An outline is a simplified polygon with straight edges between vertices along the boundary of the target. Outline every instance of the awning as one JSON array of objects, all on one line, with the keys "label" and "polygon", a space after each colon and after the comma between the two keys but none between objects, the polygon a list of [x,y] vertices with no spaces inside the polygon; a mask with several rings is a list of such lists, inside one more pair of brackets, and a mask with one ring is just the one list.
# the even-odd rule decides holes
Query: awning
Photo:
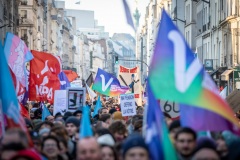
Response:
[{"label": "awning", "polygon": [[221,75],[221,80],[226,81],[230,80],[229,79],[229,74],[233,72],[233,70],[225,70]]}]

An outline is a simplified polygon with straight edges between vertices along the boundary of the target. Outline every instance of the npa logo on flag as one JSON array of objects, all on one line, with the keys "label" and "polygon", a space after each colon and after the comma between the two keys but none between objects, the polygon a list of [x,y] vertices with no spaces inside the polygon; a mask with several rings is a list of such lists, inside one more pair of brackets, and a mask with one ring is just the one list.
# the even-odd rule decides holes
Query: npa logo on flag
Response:
[{"label": "npa logo on flag", "polygon": [[105,72],[105,71],[98,68],[98,71],[93,85],[92,89],[97,91],[101,93],[102,94],[113,97],[121,94],[125,94],[129,89],[128,87],[122,86],[120,84],[117,78],[115,77],[109,73]]},{"label": "npa logo on flag", "polygon": [[47,53],[35,51],[32,51],[33,56],[34,54],[34,58],[30,63],[30,72],[29,99],[32,100],[36,100],[40,101],[47,100],[52,103],[54,99],[54,91],[60,89],[60,84],[58,76],[61,71],[61,65],[59,59],[53,55]]}]

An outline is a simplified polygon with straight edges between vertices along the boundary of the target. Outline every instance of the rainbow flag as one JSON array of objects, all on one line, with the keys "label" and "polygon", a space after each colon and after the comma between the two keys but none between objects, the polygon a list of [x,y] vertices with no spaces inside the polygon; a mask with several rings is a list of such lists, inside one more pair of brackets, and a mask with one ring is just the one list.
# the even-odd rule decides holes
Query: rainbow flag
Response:
[{"label": "rainbow flag", "polygon": [[121,94],[125,94],[129,89],[129,87],[121,86],[119,80],[115,77],[109,73],[108,73],[103,70],[99,68],[98,69],[98,70],[94,83],[92,87],[93,90],[95,90],[100,93],[104,95],[105,95],[113,97],[117,96]]},{"label": "rainbow flag", "polygon": [[[209,75],[205,72],[203,67],[201,63],[195,58],[193,53],[185,41],[183,36],[182,36],[165,11],[163,10],[161,21],[156,41],[155,48],[150,67],[149,78],[149,82],[152,87],[153,92],[156,98],[166,100],[172,101],[200,109],[204,109],[205,111],[209,111],[220,116],[223,119],[230,122],[231,126],[223,124],[219,124],[216,120],[214,124],[224,125],[224,127],[220,126],[219,130],[226,129],[230,130],[236,133],[240,134],[239,125],[237,121],[234,116],[233,112],[226,102],[221,98],[215,84],[211,79]],[[203,114],[201,120],[205,120],[205,122],[214,121],[213,117],[210,116],[206,117]],[[192,126],[194,123],[198,123],[198,121],[192,121]],[[213,128],[207,128],[211,131]]]}]

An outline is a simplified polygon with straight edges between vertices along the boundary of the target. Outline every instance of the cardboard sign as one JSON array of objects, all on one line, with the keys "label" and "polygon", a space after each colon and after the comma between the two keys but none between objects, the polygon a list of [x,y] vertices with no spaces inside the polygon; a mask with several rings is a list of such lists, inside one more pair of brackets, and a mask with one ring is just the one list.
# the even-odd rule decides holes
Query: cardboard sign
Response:
[{"label": "cardboard sign", "polygon": [[162,112],[165,112],[169,114],[172,118],[173,119],[179,119],[180,112],[179,107],[179,105],[174,102],[164,101],[161,100],[160,103],[160,107],[161,105]]},{"label": "cardboard sign", "polygon": [[81,109],[84,105],[85,107],[86,97],[86,89],[84,88],[68,88],[67,91],[67,110],[70,111],[76,111],[77,109]]},{"label": "cardboard sign", "polygon": [[122,116],[131,116],[136,115],[136,108],[134,94],[122,94],[124,95],[120,95],[120,104],[121,108]]},{"label": "cardboard sign", "polygon": [[67,107],[66,108],[67,100],[67,91],[65,90],[55,90],[54,99],[54,110],[53,110],[54,112],[53,113],[55,117],[56,113],[60,112],[63,116],[66,111]]},{"label": "cardboard sign", "polygon": [[119,73],[118,77],[119,81],[122,86],[128,86],[130,88],[129,91],[130,93],[134,93],[136,103],[140,106],[142,106],[142,100],[141,79],[140,72],[138,67],[131,68],[127,68],[123,66],[119,66],[119,70],[118,73]]}]

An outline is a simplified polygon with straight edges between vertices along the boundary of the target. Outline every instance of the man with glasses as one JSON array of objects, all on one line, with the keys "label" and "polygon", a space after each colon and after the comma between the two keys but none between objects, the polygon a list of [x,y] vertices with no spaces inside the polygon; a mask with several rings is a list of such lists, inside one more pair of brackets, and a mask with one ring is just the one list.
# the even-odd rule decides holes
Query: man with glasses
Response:
[{"label": "man with glasses", "polygon": [[197,136],[195,132],[195,131],[190,128],[184,127],[186,128],[182,128],[176,133],[175,138],[175,146],[178,153],[179,160],[190,160],[192,157],[193,152],[196,146],[196,140]]}]

